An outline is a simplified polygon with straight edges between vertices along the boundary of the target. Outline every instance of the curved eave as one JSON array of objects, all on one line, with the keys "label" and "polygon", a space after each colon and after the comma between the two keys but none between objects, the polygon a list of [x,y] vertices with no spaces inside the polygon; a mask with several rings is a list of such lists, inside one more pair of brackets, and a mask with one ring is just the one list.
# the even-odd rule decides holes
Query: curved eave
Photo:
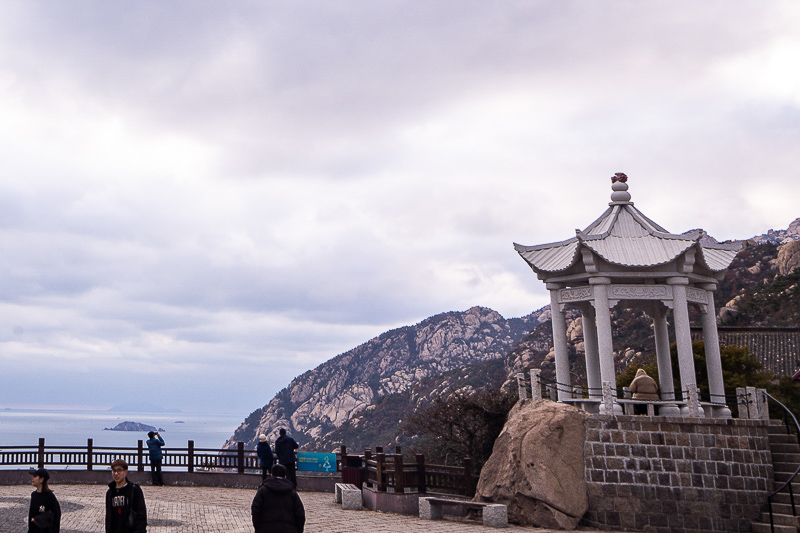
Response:
[{"label": "curved eave", "polygon": [[673,261],[695,244],[696,240],[656,237],[651,234],[636,238],[611,236],[600,239],[581,239],[584,245],[606,261],[616,265],[632,267],[650,267],[665,264]]},{"label": "curved eave", "polygon": [[557,272],[565,270],[569,268],[576,263],[579,255],[579,242],[575,237],[568,240],[560,242],[535,246],[525,246],[514,243],[514,247],[520,255],[531,267],[535,272]]},{"label": "curved eave", "polygon": [[715,245],[700,245],[700,262],[710,270],[714,272],[720,272],[726,270],[741,249],[743,243],[739,242]]}]

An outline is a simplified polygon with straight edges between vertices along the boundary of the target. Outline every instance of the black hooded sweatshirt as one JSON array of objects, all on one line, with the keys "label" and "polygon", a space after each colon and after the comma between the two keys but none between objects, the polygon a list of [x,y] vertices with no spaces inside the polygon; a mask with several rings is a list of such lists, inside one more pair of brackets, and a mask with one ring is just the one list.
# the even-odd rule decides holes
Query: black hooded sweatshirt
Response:
[{"label": "black hooded sweatshirt", "polygon": [[303,504],[291,481],[284,478],[270,477],[265,480],[259,489],[252,503],[251,508],[253,525],[256,533],[303,533],[305,520],[305,512]]}]

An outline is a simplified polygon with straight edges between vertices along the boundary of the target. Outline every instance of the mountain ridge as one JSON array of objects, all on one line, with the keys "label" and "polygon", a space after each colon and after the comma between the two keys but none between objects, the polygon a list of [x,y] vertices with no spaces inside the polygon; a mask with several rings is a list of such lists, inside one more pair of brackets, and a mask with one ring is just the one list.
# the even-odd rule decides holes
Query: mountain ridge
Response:
[{"label": "mountain ridge", "polygon": [[[523,317],[506,319],[492,309],[476,306],[465,311],[440,313],[413,325],[390,330],[298,376],[263,407],[252,412],[227,441],[224,448],[233,448],[239,440],[253,447],[260,432],[274,440],[280,427],[286,427],[307,450],[329,451],[341,443],[356,447],[382,445],[407,445],[412,441],[399,430],[403,415],[431,402],[434,397],[485,386],[498,387],[511,391],[515,388],[515,374],[529,368],[541,368],[543,378],[554,378],[554,358],[549,305]],[[783,299],[800,296],[800,289],[793,294],[792,275],[800,275],[800,221],[799,217],[785,230],[773,231],[744,241],[745,247],[723,279],[715,296],[722,323],[734,316],[740,321],[751,315],[739,311],[738,306],[748,310],[749,301],[771,295],[770,288],[778,279]],[[615,362],[618,371],[643,359],[652,341],[650,321],[636,311],[622,310],[614,313]],[[576,383],[585,379],[581,361],[583,344],[580,314],[572,308],[568,312],[567,332],[572,374]],[[785,319],[784,323],[800,322],[795,314]]]}]

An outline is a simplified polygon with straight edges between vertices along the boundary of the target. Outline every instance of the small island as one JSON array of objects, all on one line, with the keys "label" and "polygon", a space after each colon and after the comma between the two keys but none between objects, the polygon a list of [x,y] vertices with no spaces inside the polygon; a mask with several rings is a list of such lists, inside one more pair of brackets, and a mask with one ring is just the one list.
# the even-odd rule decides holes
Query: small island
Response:
[{"label": "small island", "polygon": [[161,432],[166,431],[162,428],[157,428],[149,425],[136,422],[129,421],[125,421],[118,424],[112,428],[104,428],[104,430],[115,431],[147,432],[152,431]]}]

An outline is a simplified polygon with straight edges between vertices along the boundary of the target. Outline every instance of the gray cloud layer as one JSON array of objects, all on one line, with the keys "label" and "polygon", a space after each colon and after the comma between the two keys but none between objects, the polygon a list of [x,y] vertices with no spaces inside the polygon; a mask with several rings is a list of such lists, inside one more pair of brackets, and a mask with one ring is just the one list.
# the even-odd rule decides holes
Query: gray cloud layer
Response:
[{"label": "gray cloud layer", "polygon": [[[263,404],[295,375],[385,330],[440,312],[484,304],[515,317],[548,303],[542,286],[514,253],[510,243],[536,244],[568,238],[575,227],[585,227],[606,208],[611,173],[628,172],[634,202],[651,218],[676,233],[700,226],[719,239],[744,238],[787,225],[800,214],[796,148],[800,135],[798,7],[793,3],[586,2],[462,2],[260,2],[208,3],[7,2],[0,9],[0,246],[0,362],[3,366],[0,405],[109,406],[137,396],[182,409],[247,411]],[[27,385],[36,375],[46,379],[45,392]],[[123,375],[127,387],[113,387],[110,375]]]}]

